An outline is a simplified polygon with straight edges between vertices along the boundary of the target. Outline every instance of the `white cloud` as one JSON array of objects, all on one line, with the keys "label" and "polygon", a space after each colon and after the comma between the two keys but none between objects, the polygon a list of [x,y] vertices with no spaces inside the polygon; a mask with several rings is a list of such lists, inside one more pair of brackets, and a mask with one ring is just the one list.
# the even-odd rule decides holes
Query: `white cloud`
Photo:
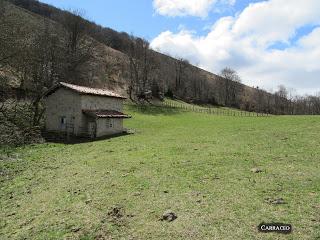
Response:
[{"label": "white cloud", "polygon": [[270,1],[261,2],[249,5],[240,15],[233,27],[233,32],[239,35],[250,35],[257,44],[261,44],[263,45],[278,41],[286,42],[291,37],[295,34],[296,29],[305,25],[306,24],[314,24],[320,22],[320,4],[319,0],[308,0],[304,1],[298,0],[272,0]]},{"label": "white cloud", "polygon": [[[303,1],[297,0],[269,0],[269,1],[251,4],[242,12],[238,16],[221,18],[213,25],[210,32],[204,36],[198,36],[193,32],[185,30],[175,33],[168,31],[162,33],[151,42],[151,47],[162,52],[172,55],[186,58],[192,62],[197,63],[203,68],[218,73],[223,67],[228,66],[235,68],[240,74],[247,85],[263,87],[267,89],[274,88],[281,83],[290,87],[298,89],[300,93],[320,91],[320,48],[320,27],[315,28],[311,33],[302,37],[295,43],[291,43],[291,38],[295,36],[297,29],[306,25],[320,25],[320,0],[307,0]],[[284,49],[269,49],[272,45],[279,42],[287,43],[288,47]]]},{"label": "white cloud", "polygon": [[216,3],[219,2],[223,4],[234,5],[236,0],[153,0],[153,5],[156,12],[161,15],[173,17],[178,16],[185,16],[189,15],[191,16],[202,17],[202,18],[206,17]]}]

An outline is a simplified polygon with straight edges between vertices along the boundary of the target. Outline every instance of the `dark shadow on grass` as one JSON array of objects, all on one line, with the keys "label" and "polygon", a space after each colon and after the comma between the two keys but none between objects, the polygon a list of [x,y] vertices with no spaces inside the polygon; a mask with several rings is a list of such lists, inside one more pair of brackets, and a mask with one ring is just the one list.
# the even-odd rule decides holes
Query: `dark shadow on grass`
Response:
[{"label": "dark shadow on grass", "polygon": [[60,143],[70,145],[85,143],[101,141],[107,140],[111,139],[125,136],[130,135],[134,134],[133,133],[125,132],[124,133],[120,133],[102,137],[91,139],[93,138],[86,137],[82,137],[70,136],[69,138],[64,136],[59,135],[55,135],[51,133],[49,137],[49,135],[43,136],[43,137],[47,143]]},{"label": "dark shadow on grass", "polygon": [[183,113],[184,111],[183,109],[171,107],[158,106],[150,105],[127,105],[127,107],[131,112],[135,112],[140,113],[151,115],[174,115]]}]

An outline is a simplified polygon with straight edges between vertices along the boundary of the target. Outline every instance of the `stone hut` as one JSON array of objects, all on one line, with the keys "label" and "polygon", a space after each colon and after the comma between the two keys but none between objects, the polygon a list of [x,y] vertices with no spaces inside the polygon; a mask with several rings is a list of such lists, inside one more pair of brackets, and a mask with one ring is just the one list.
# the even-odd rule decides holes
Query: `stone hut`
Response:
[{"label": "stone hut", "polygon": [[123,113],[123,102],[126,98],[118,94],[108,90],[102,89],[92,88],[60,82],[60,83],[48,90],[45,95],[45,103],[46,107],[45,116],[45,126],[47,132],[54,132],[65,133],[76,136],[89,136],[92,138],[96,138],[121,133],[124,131],[123,124],[123,119],[130,117]]}]

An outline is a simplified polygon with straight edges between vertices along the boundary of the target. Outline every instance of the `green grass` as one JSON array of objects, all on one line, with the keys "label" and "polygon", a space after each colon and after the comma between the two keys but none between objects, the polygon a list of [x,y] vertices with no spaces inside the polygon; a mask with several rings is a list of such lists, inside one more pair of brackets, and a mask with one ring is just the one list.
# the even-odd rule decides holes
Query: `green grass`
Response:
[{"label": "green grass", "polygon": [[235,108],[228,107],[216,106],[210,104],[206,104],[198,105],[188,103],[181,100],[175,100],[167,98],[164,101],[164,103],[171,104],[174,106],[178,106],[183,108],[199,110],[202,110],[210,108],[211,109],[214,111],[220,111],[218,112],[222,115],[224,113],[228,113],[232,115],[232,113],[236,113],[241,112],[245,113],[247,111],[243,111],[239,109]]},{"label": "green grass", "polygon": [[[1,239],[320,239],[320,163],[320,117],[288,117],[248,118],[219,116],[186,112],[175,109],[148,108],[140,109],[131,106],[127,111],[134,117],[126,122],[126,127],[135,129],[135,134],[88,143],[69,145],[49,143],[13,149],[2,149],[0,164],[1,169],[0,182],[0,233]],[[255,229],[262,221],[291,223],[294,231],[291,235],[265,234],[260,233]],[[163,213],[170,208],[179,217],[173,222],[158,221]],[[284,198],[285,204],[279,205],[270,204],[269,199]],[[249,170],[258,166],[264,172],[254,174]],[[110,213],[113,208],[120,209],[119,215]]]}]

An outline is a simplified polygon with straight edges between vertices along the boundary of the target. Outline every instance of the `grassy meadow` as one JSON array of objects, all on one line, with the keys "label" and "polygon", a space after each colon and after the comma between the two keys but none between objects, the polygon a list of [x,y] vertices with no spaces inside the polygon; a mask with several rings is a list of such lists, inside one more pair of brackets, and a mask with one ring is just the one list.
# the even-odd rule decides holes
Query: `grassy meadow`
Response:
[{"label": "grassy meadow", "polygon": [[[152,108],[143,109],[130,106],[127,110],[134,118],[125,121],[127,128],[134,129],[134,134],[92,142],[73,144],[48,143],[17,148],[1,148],[0,169],[0,239],[157,239],[316,239],[320,238],[320,116],[235,117],[219,116],[168,109]],[[262,222],[280,222],[293,224],[293,233],[289,235],[270,233],[258,233],[257,226]],[[170,209],[179,217],[173,222],[160,221],[162,214]],[[252,172],[252,168],[259,168],[262,172]]]}]

